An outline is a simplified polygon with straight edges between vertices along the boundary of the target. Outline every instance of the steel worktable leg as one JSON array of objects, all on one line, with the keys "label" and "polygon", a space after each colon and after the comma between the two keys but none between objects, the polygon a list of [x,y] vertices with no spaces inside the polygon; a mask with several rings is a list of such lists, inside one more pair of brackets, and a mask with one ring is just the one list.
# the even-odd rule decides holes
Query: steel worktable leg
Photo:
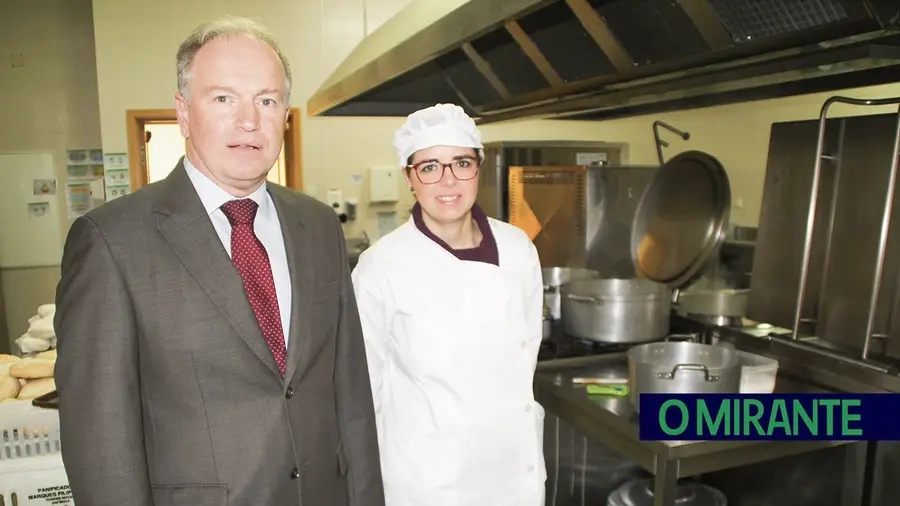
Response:
[{"label": "steel worktable leg", "polygon": [[665,460],[657,457],[654,481],[654,499],[653,506],[675,506],[676,493],[680,462],[677,460]]},{"label": "steel worktable leg", "polygon": [[845,466],[844,481],[842,493],[842,506],[857,506],[862,505],[865,497],[867,463],[869,460],[869,450],[875,448],[876,443],[862,442],[858,442],[845,445]]}]

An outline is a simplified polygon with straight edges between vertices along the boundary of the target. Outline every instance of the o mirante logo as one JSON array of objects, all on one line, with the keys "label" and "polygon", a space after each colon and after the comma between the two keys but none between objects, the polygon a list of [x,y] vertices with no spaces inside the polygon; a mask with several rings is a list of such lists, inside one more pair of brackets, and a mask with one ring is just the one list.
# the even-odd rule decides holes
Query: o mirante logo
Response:
[{"label": "o mirante logo", "polygon": [[900,425],[894,422],[900,415],[900,394],[758,394],[750,395],[728,394],[641,394],[640,399],[639,430],[641,440],[836,440],[840,441],[863,440],[900,440]]}]

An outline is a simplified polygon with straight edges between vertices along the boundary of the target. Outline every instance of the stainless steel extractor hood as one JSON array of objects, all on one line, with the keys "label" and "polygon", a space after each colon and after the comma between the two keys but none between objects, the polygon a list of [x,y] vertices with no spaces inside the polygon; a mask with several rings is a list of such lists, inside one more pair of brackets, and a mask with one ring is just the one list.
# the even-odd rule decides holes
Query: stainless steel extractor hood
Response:
[{"label": "stainless steel extractor hood", "polygon": [[897,0],[415,0],[360,43],[307,103],[310,116],[404,116],[420,108],[439,102],[458,103],[482,123],[529,117],[601,119],[900,81],[900,37]]}]

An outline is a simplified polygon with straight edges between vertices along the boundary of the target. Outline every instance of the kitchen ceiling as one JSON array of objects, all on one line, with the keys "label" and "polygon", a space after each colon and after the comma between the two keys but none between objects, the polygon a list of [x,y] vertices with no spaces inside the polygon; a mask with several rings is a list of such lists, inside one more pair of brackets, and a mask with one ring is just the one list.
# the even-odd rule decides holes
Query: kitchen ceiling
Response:
[{"label": "kitchen ceiling", "polygon": [[361,42],[307,103],[310,116],[404,116],[436,102],[458,103],[482,123],[533,117],[596,120],[900,81],[900,5],[893,0],[415,0]]}]

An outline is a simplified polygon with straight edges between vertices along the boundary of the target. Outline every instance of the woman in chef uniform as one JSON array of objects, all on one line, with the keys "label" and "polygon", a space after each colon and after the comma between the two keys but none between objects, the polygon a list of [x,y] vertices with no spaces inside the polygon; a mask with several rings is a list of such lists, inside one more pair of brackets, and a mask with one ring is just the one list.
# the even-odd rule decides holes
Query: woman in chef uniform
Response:
[{"label": "woman in chef uniform", "polygon": [[533,399],[532,382],[542,335],[543,282],[537,250],[524,232],[514,226],[488,218],[475,203],[483,145],[475,123],[458,106],[441,104],[413,113],[394,136],[394,145],[405,180],[417,201],[408,222],[383,237],[361,255],[352,276],[365,339],[379,437],[386,506],[542,506],[544,499],[545,468],[542,445],[544,411]]}]

